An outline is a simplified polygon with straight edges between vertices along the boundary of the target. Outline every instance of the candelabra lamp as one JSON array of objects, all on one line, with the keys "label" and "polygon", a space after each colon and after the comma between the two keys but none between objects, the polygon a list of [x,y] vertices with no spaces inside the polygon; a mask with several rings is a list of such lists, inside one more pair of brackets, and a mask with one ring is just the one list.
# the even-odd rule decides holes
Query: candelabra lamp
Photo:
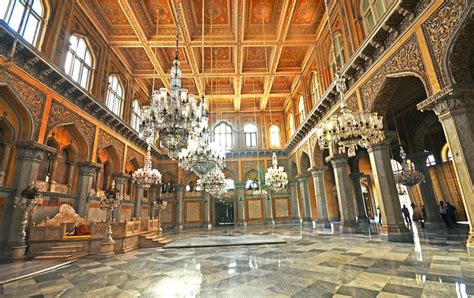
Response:
[{"label": "candelabra lamp", "polygon": [[21,215],[20,228],[18,234],[18,240],[17,245],[12,247],[12,259],[23,259],[26,251],[27,240],[26,237],[26,230],[31,212],[35,209],[43,206],[43,201],[40,197],[41,193],[37,187],[34,180],[31,185],[29,185],[20,193],[20,197],[16,197],[14,203],[14,208],[21,208]]},{"label": "candelabra lamp", "polygon": [[402,171],[398,173],[394,174],[395,180],[396,183],[401,184],[405,186],[410,187],[420,183],[425,179],[424,174],[409,166],[405,151],[404,151],[403,147],[400,147],[400,156],[402,159]]}]

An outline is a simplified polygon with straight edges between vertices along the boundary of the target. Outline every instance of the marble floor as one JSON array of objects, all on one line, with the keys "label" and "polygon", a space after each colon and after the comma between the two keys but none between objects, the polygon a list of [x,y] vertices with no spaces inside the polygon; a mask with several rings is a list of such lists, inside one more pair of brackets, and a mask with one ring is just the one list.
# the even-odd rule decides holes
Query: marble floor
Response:
[{"label": "marble floor", "polygon": [[423,230],[415,231],[415,244],[392,243],[381,240],[376,236],[357,234],[341,234],[329,229],[323,230],[290,226],[275,227],[223,228],[210,231],[196,230],[170,234],[171,238],[178,239],[214,234],[220,236],[230,232],[255,235],[275,235],[285,240],[287,244],[267,244],[263,245],[171,249],[152,248],[139,250],[102,260],[82,259],[66,267],[6,284],[0,287],[0,296],[11,297],[35,296],[40,297],[188,297],[348,297],[465,297],[474,295],[474,258],[469,257],[465,249],[466,229],[456,229],[448,232],[428,233]]}]

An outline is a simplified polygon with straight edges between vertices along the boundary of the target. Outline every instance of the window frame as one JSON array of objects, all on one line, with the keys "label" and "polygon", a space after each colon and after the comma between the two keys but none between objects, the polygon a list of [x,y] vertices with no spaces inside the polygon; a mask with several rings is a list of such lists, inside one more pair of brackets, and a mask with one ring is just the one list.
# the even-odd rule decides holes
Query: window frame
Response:
[{"label": "window frame", "polygon": [[300,124],[299,122],[300,127],[303,123],[306,117],[306,113],[304,97],[303,95],[300,95],[298,103],[298,117]]},{"label": "window frame", "polygon": [[[122,117],[124,103],[125,101],[124,87],[118,74],[113,73],[109,75],[109,82],[107,95],[106,100],[106,105],[109,110],[113,113],[119,117]],[[113,87],[114,79],[116,79],[116,84],[114,89],[114,85]],[[117,102],[119,107],[117,112],[116,107]],[[119,94],[119,89],[121,92],[121,97]],[[112,78],[112,83],[111,81]]]},{"label": "window frame", "polygon": [[[273,147],[280,147],[281,145],[281,131],[279,126],[275,124],[272,124],[269,129],[270,137],[270,146]],[[271,131],[274,127],[276,130]],[[277,142],[275,142],[275,139],[277,139]]]},{"label": "window frame", "polygon": [[[388,9],[392,6],[395,1],[391,0],[361,0],[360,4],[360,8],[361,16],[363,20],[364,30],[367,36],[369,35],[377,25],[383,17]],[[377,2],[382,6],[383,12],[381,15],[377,8]],[[368,18],[369,14],[371,16],[373,24],[371,26],[368,22]],[[364,7],[365,6],[368,8],[364,9]]]},{"label": "window frame", "polygon": [[290,137],[295,134],[296,130],[295,121],[293,113],[289,113],[289,123]]},{"label": "window frame", "polygon": [[[221,121],[215,125],[213,131],[213,135],[212,133],[214,143],[216,143],[219,147],[224,148],[232,148],[233,146],[233,131],[232,126],[228,123],[224,121]],[[230,131],[227,131],[229,127]]]},{"label": "window frame", "polygon": [[258,145],[258,128],[255,124],[251,123],[247,123],[244,127],[244,136],[245,146],[248,147],[257,147]]},{"label": "window frame", "polygon": [[[88,91],[91,90],[93,74],[95,67],[95,59],[93,54],[92,49],[87,38],[81,35],[77,34],[71,34],[69,38],[69,46],[66,52],[64,64],[64,70],[67,75],[75,82],[84,89]],[[78,48],[81,41],[83,41],[85,45],[84,57],[79,57],[77,51]],[[78,80],[74,79],[74,73],[76,65],[76,62],[79,62],[79,67],[80,67]],[[85,87],[82,83],[84,72],[85,68],[88,72]],[[74,50],[72,47],[71,40],[73,37],[77,39],[77,41]],[[89,54],[90,60],[90,66],[86,60],[87,54]],[[68,61],[70,62],[68,66]]]},{"label": "window frame", "polygon": [[132,106],[131,121],[130,121],[132,128],[138,132],[140,128],[140,125],[142,121],[141,107],[139,101],[136,99],[132,101]]},{"label": "window frame", "polygon": [[[337,63],[338,69],[342,69],[346,63],[345,59],[344,46],[344,42],[342,34],[340,31],[336,31],[332,39],[331,50],[332,51],[332,55],[330,55],[330,66],[333,76],[335,76],[336,65]],[[340,62],[340,66],[338,63]]]}]

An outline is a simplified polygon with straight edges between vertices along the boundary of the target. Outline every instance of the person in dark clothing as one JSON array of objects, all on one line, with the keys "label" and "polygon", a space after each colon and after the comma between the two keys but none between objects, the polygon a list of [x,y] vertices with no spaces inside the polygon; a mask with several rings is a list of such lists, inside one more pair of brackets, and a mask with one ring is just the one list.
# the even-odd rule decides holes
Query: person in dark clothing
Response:
[{"label": "person in dark clothing", "polygon": [[444,201],[440,201],[440,204],[438,208],[439,208],[439,212],[442,218],[446,225],[449,229],[453,229],[452,228],[451,224],[448,218],[447,209],[445,203],[444,205]]},{"label": "person in dark clothing", "polygon": [[407,224],[411,225],[412,223],[410,216],[410,214],[408,209],[405,204],[404,206],[403,204],[403,208],[401,210],[404,216],[405,220]]},{"label": "person in dark clothing", "polygon": [[446,207],[448,218],[453,226],[457,224],[456,214],[455,212],[456,208],[448,202],[446,203]]}]

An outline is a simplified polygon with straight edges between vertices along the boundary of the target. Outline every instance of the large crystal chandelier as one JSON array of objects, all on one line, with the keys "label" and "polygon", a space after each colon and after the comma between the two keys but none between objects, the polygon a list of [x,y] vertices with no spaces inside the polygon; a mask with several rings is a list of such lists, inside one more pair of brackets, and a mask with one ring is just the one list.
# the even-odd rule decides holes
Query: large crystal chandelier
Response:
[{"label": "large crystal chandelier", "polygon": [[227,184],[224,173],[220,170],[215,170],[210,172],[201,178],[197,180],[197,186],[203,190],[209,192],[213,196],[218,198],[225,194],[228,190],[227,188]]},{"label": "large crystal chandelier", "polygon": [[268,187],[270,189],[277,192],[280,192],[286,189],[286,187],[288,184],[288,178],[286,172],[285,172],[283,167],[278,167],[278,163],[277,160],[276,155],[274,152],[272,155],[272,167],[268,168],[267,174],[266,172],[265,175],[265,183]]},{"label": "large crystal chandelier", "polygon": [[176,52],[171,71],[171,90],[169,95],[166,88],[162,88],[159,90],[154,90],[152,96],[150,106],[143,107],[142,112],[142,119],[141,131],[145,139],[150,139],[155,140],[158,132],[160,140],[162,146],[168,149],[169,158],[177,159],[180,150],[187,148],[188,140],[194,133],[200,121],[202,109],[198,104],[194,95],[188,95],[188,91],[182,88],[182,74],[179,59],[179,38],[180,20],[181,0],[177,4],[176,41]]},{"label": "large crystal chandelier", "polygon": [[137,170],[132,174],[133,181],[141,185],[146,189],[150,189],[151,185],[157,184],[161,182],[161,173],[157,170],[152,168],[151,151],[151,147],[152,146],[148,145],[147,152],[145,160],[144,167]]},{"label": "large crystal chandelier", "polygon": [[402,159],[402,171],[394,174],[396,183],[407,186],[413,186],[420,183],[425,179],[424,174],[409,166],[407,161],[406,154],[403,148],[404,147],[400,147],[400,156]]},{"label": "large crystal chandelier", "polygon": [[382,116],[378,116],[377,113],[359,112],[354,112],[349,109],[345,100],[344,95],[346,88],[345,79],[336,75],[336,88],[340,95],[340,112],[336,115],[332,115],[329,119],[325,121],[316,128],[316,133],[319,145],[322,149],[327,148],[334,142],[338,147],[340,153],[347,153],[349,157],[355,156],[357,147],[367,148],[384,140],[383,125]]}]

